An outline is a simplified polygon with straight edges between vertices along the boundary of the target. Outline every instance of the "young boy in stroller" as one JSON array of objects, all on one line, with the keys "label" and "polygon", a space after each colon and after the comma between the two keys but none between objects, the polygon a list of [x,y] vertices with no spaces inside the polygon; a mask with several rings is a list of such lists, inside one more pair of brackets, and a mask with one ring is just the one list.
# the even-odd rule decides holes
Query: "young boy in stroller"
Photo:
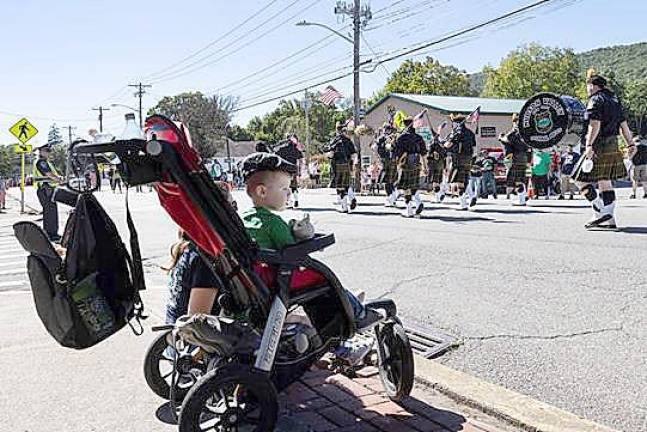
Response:
[{"label": "young boy in stroller", "polygon": [[[221,307],[218,317],[204,312],[178,319],[174,326],[162,326],[156,330],[164,330],[149,348],[144,367],[147,382],[157,394],[174,402],[183,400],[178,424],[180,432],[239,430],[272,431],[278,415],[277,392],[294,382],[325,354],[334,350],[357,333],[358,325],[369,321],[363,335],[373,340],[378,354],[378,369],[387,394],[396,401],[408,395],[413,385],[413,359],[409,341],[398,319],[395,304],[389,300],[370,302],[354,310],[352,304],[356,299],[350,296],[330,269],[309,255],[334,244],[334,235],[318,235],[275,250],[261,248],[244,227],[268,216],[258,209],[243,222],[209,176],[183,127],[161,116],[152,116],[146,120],[147,141],[137,140],[120,141],[104,145],[92,144],[78,150],[93,153],[115,152],[119,157],[125,183],[129,186],[154,182],[162,206],[194,242],[201,257],[218,276],[222,284],[203,311],[210,312],[214,301]],[[268,191],[277,186],[275,182],[260,181],[283,164],[280,160],[262,157],[248,176],[254,193],[266,200],[257,207],[270,208]],[[171,346],[173,353],[170,385],[160,370],[161,363],[170,363],[166,353]],[[288,315],[299,310],[308,318],[303,322],[289,322]],[[278,221],[274,220],[267,227],[276,227]],[[262,229],[255,232],[260,240]]]}]

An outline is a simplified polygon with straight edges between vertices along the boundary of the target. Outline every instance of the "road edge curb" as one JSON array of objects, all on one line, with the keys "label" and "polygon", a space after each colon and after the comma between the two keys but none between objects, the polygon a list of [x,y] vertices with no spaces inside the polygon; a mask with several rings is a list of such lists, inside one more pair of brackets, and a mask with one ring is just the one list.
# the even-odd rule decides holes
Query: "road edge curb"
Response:
[{"label": "road edge curb", "polygon": [[469,406],[524,430],[531,432],[619,432],[614,429],[579,417],[574,414],[495,384],[490,383],[460,371],[453,369],[434,361],[415,356],[415,363],[416,381],[420,384],[427,386],[445,395],[459,403]]}]

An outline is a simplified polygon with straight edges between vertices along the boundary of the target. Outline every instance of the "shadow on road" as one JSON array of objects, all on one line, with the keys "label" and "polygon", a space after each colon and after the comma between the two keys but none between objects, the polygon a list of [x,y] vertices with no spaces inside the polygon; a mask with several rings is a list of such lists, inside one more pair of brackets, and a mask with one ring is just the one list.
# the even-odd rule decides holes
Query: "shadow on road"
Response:
[{"label": "shadow on road", "polygon": [[647,234],[647,227],[623,227],[618,230],[619,232],[631,234]]}]

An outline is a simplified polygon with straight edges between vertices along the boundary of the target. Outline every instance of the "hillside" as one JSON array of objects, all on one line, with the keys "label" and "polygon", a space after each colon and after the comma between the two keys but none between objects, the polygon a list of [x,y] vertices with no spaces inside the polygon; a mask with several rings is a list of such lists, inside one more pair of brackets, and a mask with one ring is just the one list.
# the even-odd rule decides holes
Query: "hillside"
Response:
[{"label": "hillside", "polygon": [[[629,45],[623,45],[600,48],[576,54],[580,66],[582,78],[584,77],[587,69],[593,67],[601,73],[606,74],[610,72],[614,72],[617,78],[622,81],[627,82],[639,79],[645,79],[647,76],[647,42],[643,42]],[[471,88],[478,94],[482,93],[485,83],[485,75],[481,72],[477,72],[470,75]]]}]

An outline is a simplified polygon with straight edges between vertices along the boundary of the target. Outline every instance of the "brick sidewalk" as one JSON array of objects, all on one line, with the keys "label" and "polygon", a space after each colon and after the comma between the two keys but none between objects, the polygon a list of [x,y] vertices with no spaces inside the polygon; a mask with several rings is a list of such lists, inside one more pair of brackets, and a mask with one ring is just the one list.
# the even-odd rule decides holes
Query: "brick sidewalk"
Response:
[{"label": "brick sidewalk", "polygon": [[352,379],[326,370],[314,370],[308,373],[298,382],[289,387],[280,397],[280,418],[278,432],[306,432],[347,431],[432,432],[442,431],[485,432],[497,432],[497,430],[475,422],[456,412],[437,408],[424,401],[413,396],[399,404],[390,401],[383,392],[382,384],[375,368],[367,368],[359,372],[360,377]]}]

